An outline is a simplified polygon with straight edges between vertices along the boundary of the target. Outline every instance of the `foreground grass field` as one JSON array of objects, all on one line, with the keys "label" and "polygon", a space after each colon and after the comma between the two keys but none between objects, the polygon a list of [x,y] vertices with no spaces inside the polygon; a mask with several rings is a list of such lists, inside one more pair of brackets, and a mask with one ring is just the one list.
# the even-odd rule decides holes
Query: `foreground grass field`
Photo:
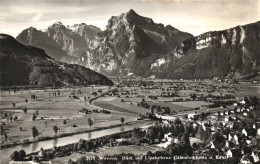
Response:
[{"label": "foreground grass field", "polygon": [[[1,144],[4,145],[8,144],[25,142],[28,140],[33,140],[31,127],[35,126],[39,133],[38,138],[52,137],[52,136],[90,130],[102,127],[109,127],[115,125],[121,124],[120,120],[121,116],[125,118],[125,122],[135,121],[137,116],[130,115],[120,112],[108,114],[102,113],[79,114],[77,110],[85,108],[89,110],[93,110],[93,107],[88,106],[87,102],[83,100],[85,96],[88,99],[95,96],[91,93],[101,89],[103,92],[109,89],[105,87],[99,87],[91,88],[69,89],[60,90],[60,96],[53,96],[52,93],[58,90],[45,90],[19,91],[15,93],[2,92],[1,99],[1,105],[0,109],[1,113],[1,123],[5,124],[3,133],[7,134],[7,140],[3,139]],[[88,123],[88,118],[92,118],[93,124],[90,128]],[[33,115],[38,112],[38,116],[34,122],[32,119]],[[36,95],[38,100],[31,100],[31,95]],[[58,127],[57,135],[53,129],[54,125]],[[18,117],[17,121],[11,121],[11,117],[13,118]],[[27,108],[27,113],[24,113],[24,108]],[[73,99],[72,95],[78,97]],[[27,98],[28,102],[24,102]],[[8,119],[4,116],[8,115]]]}]

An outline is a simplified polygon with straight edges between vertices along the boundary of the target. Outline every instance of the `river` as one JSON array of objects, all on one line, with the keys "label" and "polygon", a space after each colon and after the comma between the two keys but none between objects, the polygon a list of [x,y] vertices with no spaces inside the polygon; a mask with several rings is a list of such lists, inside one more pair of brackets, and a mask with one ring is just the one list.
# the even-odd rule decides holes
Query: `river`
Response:
[{"label": "river", "polygon": [[61,146],[77,142],[81,139],[85,139],[85,140],[102,137],[103,136],[126,131],[131,130],[138,127],[142,127],[153,124],[153,122],[151,121],[138,121],[138,122],[127,125],[120,127],[111,128],[102,130],[96,131],[80,134],[64,137],[60,138],[52,139],[44,141],[40,141],[35,143],[20,145],[15,146],[7,148],[4,148],[0,150],[1,157],[0,162],[2,164],[6,164],[9,162],[10,158],[10,154],[14,152],[14,151],[18,151],[22,149],[27,153],[35,152],[40,150],[40,148],[47,149],[51,148],[55,146]]}]

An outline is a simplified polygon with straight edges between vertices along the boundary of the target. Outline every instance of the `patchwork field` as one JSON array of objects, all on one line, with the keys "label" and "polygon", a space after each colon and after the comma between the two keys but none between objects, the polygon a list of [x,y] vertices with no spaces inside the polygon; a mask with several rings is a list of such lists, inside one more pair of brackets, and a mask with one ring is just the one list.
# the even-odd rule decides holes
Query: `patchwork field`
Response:
[{"label": "patchwork field", "polygon": [[194,108],[201,107],[202,106],[212,104],[204,101],[186,101],[184,102],[170,102],[173,104],[186,107],[190,108]]},{"label": "patchwork field", "polygon": [[[77,110],[84,109],[93,110],[93,108],[88,105],[86,101],[84,101],[84,97],[95,97],[91,93],[101,89],[104,93],[109,88],[94,87],[96,88],[87,88],[75,89],[75,92],[71,89],[60,90],[60,96],[50,96],[49,93],[56,92],[58,90],[47,90],[17,91],[16,93],[2,92],[0,112],[1,111],[0,119],[2,124],[5,124],[3,132],[7,134],[7,140],[2,139],[2,145],[21,142],[26,142],[26,140],[33,140],[31,127],[35,126],[39,133],[38,138],[52,137],[52,136],[84,131],[91,130],[102,127],[109,127],[115,125],[121,124],[120,119],[122,116],[125,120],[125,122],[135,121],[137,116],[124,113],[113,113],[113,111],[109,114],[92,112],[88,114],[79,114]],[[88,118],[92,118],[93,124],[91,128],[88,123]],[[32,121],[33,115],[33,114],[39,113],[35,121]],[[31,100],[31,96],[32,94],[37,96],[37,100]],[[57,134],[53,131],[53,126],[57,126],[58,128]],[[17,121],[12,121],[9,119],[17,117]],[[78,98],[72,98],[72,93],[76,96]],[[23,112],[25,107],[27,109],[27,113]],[[8,115],[8,119],[4,116]],[[77,92],[79,89],[81,92]],[[25,101],[27,99],[27,104]]]},{"label": "patchwork field", "polygon": [[121,98],[117,98],[115,97],[111,98],[111,97],[106,96],[101,98],[100,98],[96,101],[94,101],[94,104],[103,108],[104,108],[120,112],[122,112],[129,115],[130,114],[134,116],[138,116],[140,114],[145,114],[146,112],[150,112],[150,110],[140,107],[138,107],[135,105],[134,104],[130,105],[130,104],[125,102],[121,102]]}]

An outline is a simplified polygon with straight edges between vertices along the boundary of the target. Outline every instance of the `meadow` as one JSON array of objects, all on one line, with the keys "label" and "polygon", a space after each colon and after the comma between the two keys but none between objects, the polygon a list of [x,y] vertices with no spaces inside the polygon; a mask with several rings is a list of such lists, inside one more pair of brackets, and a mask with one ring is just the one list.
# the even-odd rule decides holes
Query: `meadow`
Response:
[{"label": "meadow", "polygon": [[[112,112],[108,114],[102,112],[98,113],[92,112],[94,108],[86,102],[95,96],[91,93],[102,90],[102,92],[108,91],[108,87],[87,87],[89,88],[59,89],[60,95],[57,95],[57,89],[41,90],[33,90],[29,91],[23,90],[15,92],[3,91],[1,97],[0,118],[2,124],[5,124],[3,132],[7,134],[7,140],[2,139],[1,146],[16,143],[23,143],[29,140],[32,141],[34,140],[31,129],[34,125],[38,131],[38,138],[57,137],[61,135],[86,131],[89,130],[93,130],[100,128],[108,127],[121,124],[120,118],[124,118],[126,122],[136,121],[136,116],[131,115],[127,115],[124,113]],[[92,113],[84,114],[78,112],[83,109],[87,109]],[[88,123],[88,118],[92,118],[93,124],[90,128]],[[31,100],[31,95],[37,95],[37,100]],[[33,115],[39,113],[34,122],[33,119]],[[53,129],[55,125],[58,129],[56,134]],[[11,121],[11,117],[13,119],[17,117],[17,121]],[[56,96],[52,96],[54,92],[56,92]],[[24,111],[25,107],[27,110],[26,114]],[[8,119],[4,116],[8,115]],[[86,97],[87,101],[83,98]]]}]

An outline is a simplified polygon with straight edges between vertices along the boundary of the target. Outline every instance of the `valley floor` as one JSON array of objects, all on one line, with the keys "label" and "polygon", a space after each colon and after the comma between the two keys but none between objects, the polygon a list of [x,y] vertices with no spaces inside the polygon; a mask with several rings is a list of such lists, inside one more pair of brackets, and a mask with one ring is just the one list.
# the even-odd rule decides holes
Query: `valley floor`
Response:
[{"label": "valley floor", "polygon": [[[234,84],[211,82],[196,82],[192,81],[186,82],[174,82],[168,81],[164,82],[156,81],[152,82],[148,81],[146,86],[138,86],[138,81],[134,81],[130,84],[124,84],[120,88],[99,86],[76,88],[66,88],[56,89],[36,90],[2,91],[1,96],[0,117],[2,125],[2,136],[1,145],[3,147],[14,144],[23,144],[29,142],[37,142],[37,139],[57,138],[69,134],[82,133],[88,131],[93,131],[114,126],[120,126],[124,127],[127,123],[137,122],[137,119],[147,119],[152,112],[158,119],[162,116],[163,121],[170,119],[171,121],[179,117],[187,121],[189,114],[200,114],[203,112],[215,112],[234,108],[233,103],[223,106],[216,106],[215,99],[219,99],[222,103],[235,101],[239,102],[243,100],[245,96],[259,96],[258,85],[248,83]],[[53,163],[63,163],[69,159],[75,160],[83,156],[91,156],[95,155],[100,156],[118,154],[122,152],[137,154],[145,154],[149,151],[155,151],[162,150],[163,145],[142,145],[140,146],[132,145],[128,146],[103,147],[98,149],[97,152],[73,153],[72,155],[53,159]],[[33,139],[32,128],[34,125],[38,131],[38,136]],[[196,138],[192,138],[190,142],[202,142]],[[89,118],[94,123],[90,127],[89,120]],[[109,94],[104,95],[102,94],[110,90]],[[89,101],[95,97],[100,97],[92,101]],[[33,115],[37,116],[33,122]],[[58,127],[56,133],[54,127]],[[36,151],[32,147],[31,152]],[[56,146],[54,141],[53,146]],[[13,120],[17,117],[16,121]],[[168,107],[169,111],[166,111]]]}]

